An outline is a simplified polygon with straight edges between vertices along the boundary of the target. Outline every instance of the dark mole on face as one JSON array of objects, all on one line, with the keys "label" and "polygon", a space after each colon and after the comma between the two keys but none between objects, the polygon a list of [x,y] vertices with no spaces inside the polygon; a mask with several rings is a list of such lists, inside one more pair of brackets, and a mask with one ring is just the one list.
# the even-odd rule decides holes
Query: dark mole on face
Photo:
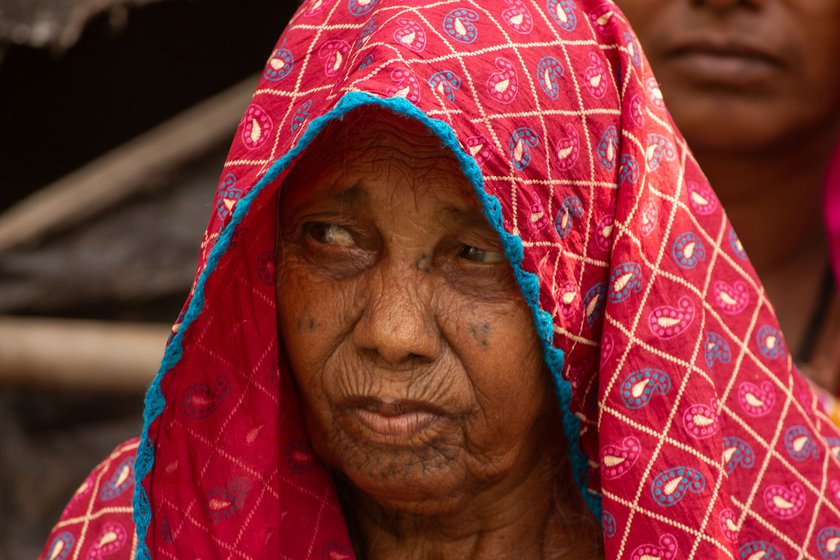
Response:
[{"label": "dark mole on face", "polygon": [[427,273],[431,272],[430,257],[424,253],[420,258],[416,261],[415,266],[417,270],[422,272]]},{"label": "dark mole on face", "polygon": [[490,326],[488,323],[484,323],[479,326],[473,325],[469,325],[469,332],[472,338],[473,338],[484,348],[488,348],[489,344],[488,337],[490,333]]},{"label": "dark mole on face", "polygon": [[297,319],[295,323],[296,329],[300,332],[305,330],[309,332],[313,332],[317,330],[317,324],[315,319],[311,317],[306,318],[301,318]]}]

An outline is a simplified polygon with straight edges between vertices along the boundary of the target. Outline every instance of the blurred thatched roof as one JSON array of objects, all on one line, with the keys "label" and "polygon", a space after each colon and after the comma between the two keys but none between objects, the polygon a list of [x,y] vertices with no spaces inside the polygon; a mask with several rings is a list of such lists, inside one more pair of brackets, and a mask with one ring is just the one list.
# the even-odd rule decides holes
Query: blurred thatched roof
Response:
[{"label": "blurred thatched roof", "polygon": [[48,48],[56,52],[61,52],[72,46],[78,39],[89,21],[100,14],[106,14],[114,27],[122,27],[128,15],[128,8],[162,1],[164,0],[1,0],[0,5],[0,44],[24,45],[36,48]]}]

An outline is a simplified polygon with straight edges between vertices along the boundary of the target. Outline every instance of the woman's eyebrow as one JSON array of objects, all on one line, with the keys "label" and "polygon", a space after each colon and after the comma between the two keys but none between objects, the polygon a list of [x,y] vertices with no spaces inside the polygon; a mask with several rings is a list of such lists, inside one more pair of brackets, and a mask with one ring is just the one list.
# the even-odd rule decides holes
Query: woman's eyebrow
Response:
[{"label": "woman's eyebrow", "polygon": [[367,192],[357,184],[354,184],[348,187],[339,189],[329,193],[328,198],[336,203],[345,204],[352,206],[362,204],[369,200],[369,196]]},{"label": "woman's eyebrow", "polygon": [[477,209],[471,209],[467,210],[449,205],[441,214],[441,220],[444,225],[464,228],[485,230],[489,232],[493,231],[491,227],[481,210]]}]

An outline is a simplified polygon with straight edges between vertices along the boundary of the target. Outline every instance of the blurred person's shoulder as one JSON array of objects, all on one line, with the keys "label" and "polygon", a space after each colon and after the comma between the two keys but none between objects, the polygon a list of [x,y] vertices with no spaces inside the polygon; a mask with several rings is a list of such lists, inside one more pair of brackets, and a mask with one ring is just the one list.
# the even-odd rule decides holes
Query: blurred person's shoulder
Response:
[{"label": "blurred person's shoulder", "polygon": [[39,559],[51,560],[100,557],[106,554],[109,560],[116,560],[134,558],[137,542],[132,514],[132,504],[134,485],[134,463],[140,439],[132,439],[120,445],[92,471],[71,498],[48,538]]}]

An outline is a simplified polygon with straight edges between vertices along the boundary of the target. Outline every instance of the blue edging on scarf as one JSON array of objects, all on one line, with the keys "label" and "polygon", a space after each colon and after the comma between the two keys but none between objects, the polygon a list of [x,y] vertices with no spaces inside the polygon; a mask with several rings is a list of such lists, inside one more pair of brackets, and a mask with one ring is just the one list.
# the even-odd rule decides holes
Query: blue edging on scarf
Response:
[{"label": "blue edging on scarf", "polygon": [[446,122],[430,118],[404,98],[380,98],[364,92],[350,92],[341,98],[332,111],[312,121],[296,146],[274,163],[248,194],[237,203],[232,219],[220,235],[196,284],[193,296],[178,331],[167,345],[161,365],[145,397],[144,422],[135,465],[135,487],[133,499],[133,513],[138,539],[137,560],[151,560],[146,542],[151,516],[148,496],[141,484],[154,463],[154,451],[149,440],[149,428],[162,412],[166,403],[161,390],[161,382],[164,375],[178,363],[183,353],[182,340],[189,327],[202,310],[204,303],[204,288],[209,277],[228,248],[234,231],[246,215],[254,199],[298,156],[303,152],[330,121],[341,118],[351,110],[368,105],[377,105],[412,118],[429,128],[458,159],[462,169],[480,198],[486,218],[499,235],[521,291],[531,310],[546,362],[551,372],[563,417],[563,423],[573,475],[589,508],[600,522],[601,518],[601,497],[586,490],[588,460],[579,447],[580,420],[571,412],[572,385],[562,377],[564,354],[562,350],[553,346],[553,322],[550,314],[539,307],[539,281],[535,274],[522,269],[523,249],[521,238],[504,230],[500,203],[496,197],[485,192],[483,177],[477,162],[463,151],[452,129]]}]

